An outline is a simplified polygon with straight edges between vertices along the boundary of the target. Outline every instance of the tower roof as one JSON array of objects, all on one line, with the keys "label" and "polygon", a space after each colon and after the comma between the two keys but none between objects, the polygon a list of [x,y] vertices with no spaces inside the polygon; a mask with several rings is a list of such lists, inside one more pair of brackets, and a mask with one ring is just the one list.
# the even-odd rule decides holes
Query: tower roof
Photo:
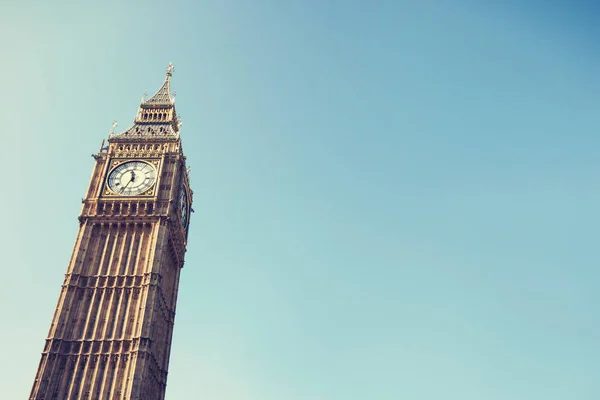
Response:
[{"label": "tower roof", "polygon": [[149,99],[142,102],[141,107],[165,106],[173,105],[175,101],[175,97],[171,95],[170,84],[170,79],[173,74],[174,68],[172,61],[167,67],[166,73],[166,77],[164,82],[160,89]]},{"label": "tower roof", "polygon": [[170,87],[170,79],[173,73],[174,68],[171,62],[166,70],[166,78],[160,89],[150,98],[146,100],[144,96],[135,119],[133,125],[124,131],[117,133],[111,132],[108,139],[131,140],[149,139],[154,140],[171,140],[179,138],[179,128],[181,124],[180,119],[175,110],[175,96],[171,94]]}]

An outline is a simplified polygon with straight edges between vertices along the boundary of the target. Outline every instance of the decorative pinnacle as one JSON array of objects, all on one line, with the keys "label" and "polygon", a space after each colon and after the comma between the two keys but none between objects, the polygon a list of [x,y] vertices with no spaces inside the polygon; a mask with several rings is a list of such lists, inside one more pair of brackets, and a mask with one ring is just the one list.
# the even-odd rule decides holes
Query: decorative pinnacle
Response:
[{"label": "decorative pinnacle", "polygon": [[117,120],[113,121],[112,126],[109,132],[109,136],[110,135],[114,134],[114,131],[116,127],[118,124]]},{"label": "decorative pinnacle", "polygon": [[171,77],[173,73],[174,69],[173,63],[171,61],[170,63],[166,68],[166,72],[167,78]]}]

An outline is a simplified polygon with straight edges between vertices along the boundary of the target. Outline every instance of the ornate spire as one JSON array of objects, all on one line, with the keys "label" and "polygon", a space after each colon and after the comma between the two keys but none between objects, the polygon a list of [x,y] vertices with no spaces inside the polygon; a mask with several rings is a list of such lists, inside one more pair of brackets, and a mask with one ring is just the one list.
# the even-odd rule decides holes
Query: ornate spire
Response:
[{"label": "ornate spire", "polygon": [[170,79],[174,71],[174,67],[171,62],[166,69],[166,78],[160,89],[152,96],[148,100],[144,94],[138,112],[131,127],[120,133],[114,133],[114,126],[109,135],[109,139],[137,140],[144,139],[154,139],[159,140],[179,138],[179,131],[181,124],[178,116],[175,110],[175,96],[171,93],[170,86]]},{"label": "ornate spire", "polygon": [[142,107],[147,106],[168,106],[174,104],[175,97],[171,95],[170,84],[170,79],[173,73],[174,67],[172,61],[166,68],[166,78],[163,84],[159,90],[149,99],[142,102]]}]

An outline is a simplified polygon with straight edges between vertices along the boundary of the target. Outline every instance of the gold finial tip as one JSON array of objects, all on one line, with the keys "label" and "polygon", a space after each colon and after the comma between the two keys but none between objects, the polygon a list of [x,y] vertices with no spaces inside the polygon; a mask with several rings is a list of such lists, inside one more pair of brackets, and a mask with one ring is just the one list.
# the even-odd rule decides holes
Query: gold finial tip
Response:
[{"label": "gold finial tip", "polygon": [[166,69],[166,73],[168,77],[172,76],[174,69],[173,63],[171,62],[170,62]]}]

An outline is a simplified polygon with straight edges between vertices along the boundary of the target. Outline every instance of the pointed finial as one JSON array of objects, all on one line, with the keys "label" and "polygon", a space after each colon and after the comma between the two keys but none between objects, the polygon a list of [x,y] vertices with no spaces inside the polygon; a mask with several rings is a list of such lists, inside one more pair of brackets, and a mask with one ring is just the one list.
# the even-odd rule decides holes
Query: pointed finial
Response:
[{"label": "pointed finial", "polygon": [[166,69],[166,73],[167,77],[171,77],[173,73],[174,69],[173,63],[171,61],[170,63]]},{"label": "pointed finial", "polygon": [[147,92],[144,92],[143,96],[142,97],[142,103],[146,102],[147,96],[148,96]]},{"label": "pointed finial", "polygon": [[118,124],[117,120],[113,121],[112,126],[109,132],[109,136],[110,135],[114,134],[114,131],[116,127]]}]

